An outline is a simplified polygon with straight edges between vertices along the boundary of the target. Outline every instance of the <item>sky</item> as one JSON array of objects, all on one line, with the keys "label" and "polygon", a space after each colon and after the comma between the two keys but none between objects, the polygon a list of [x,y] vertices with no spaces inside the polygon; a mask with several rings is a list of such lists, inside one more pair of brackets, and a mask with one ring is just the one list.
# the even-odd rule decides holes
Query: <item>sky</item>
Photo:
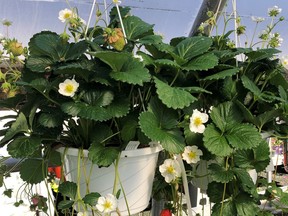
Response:
[{"label": "sky", "polygon": [[[0,20],[7,19],[13,22],[8,32],[10,37],[15,37],[26,46],[30,38],[36,33],[42,30],[49,30],[60,33],[64,30],[64,25],[58,18],[59,11],[68,7],[67,1],[73,7],[77,6],[80,16],[87,21],[89,16],[90,11],[93,0],[4,0],[0,0]],[[186,36],[189,34],[195,18],[203,0],[122,0],[121,6],[131,6],[131,13],[140,17],[146,22],[150,24],[155,24],[155,32],[164,36],[166,43],[173,37]],[[255,25],[251,20],[251,16],[258,16],[266,18],[264,22],[260,23],[257,34],[269,24],[271,20],[267,15],[267,10],[275,5],[279,6],[282,10],[281,15],[287,19],[280,23],[276,29],[284,40],[282,47],[279,48],[283,53],[288,55],[288,4],[287,0],[237,0],[237,11],[242,20],[242,24],[247,26],[246,30],[248,39],[252,37]],[[226,10],[228,15],[232,10],[231,4],[232,0],[227,0],[228,4]],[[2,26],[0,26],[0,33],[6,35],[6,29]],[[103,9],[103,0],[97,0],[97,1]],[[113,1],[111,0],[106,0],[108,5]]]},{"label": "sky", "polygon": [[[47,29],[61,33],[64,28],[64,24],[59,21],[58,16],[59,11],[68,7],[66,0],[0,0],[0,20],[7,19],[13,22],[13,25],[10,27],[9,32],[10,36],[19,38],[26,45],[33,34],[42,30]],[[168,42],[172,37],[187,35],[188,34],[199,9],[202,0],[180,0],[182,4],[179,4],[179,0],[122,0],[121,6],[125,6],[129,5],[131,8],[131,13],[140,17],[146,22],[150,24],[155,24],[155,32],[165,36]],[[71,6],[73,7],[77,6],[80,16],[87,21],[89,16],[93,0],[69,0]],[[101,8],[104,9],[103,0],[97,0]],[[1,27],[0,32],[3,34],[6,30]],[[106,0],[108,5],[113,1],[111,0]]]}]

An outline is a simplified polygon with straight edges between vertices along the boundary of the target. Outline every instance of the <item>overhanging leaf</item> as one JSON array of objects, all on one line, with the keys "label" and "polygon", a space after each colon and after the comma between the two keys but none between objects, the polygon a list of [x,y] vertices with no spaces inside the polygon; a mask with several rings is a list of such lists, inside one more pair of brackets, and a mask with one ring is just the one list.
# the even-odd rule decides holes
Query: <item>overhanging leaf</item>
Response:
[{"label": "overhanging leaf", "polygon": [[230,77],[237,74],[239,71],[239,69],[237,68],[233,68],[231,69],[227,69],[220,72],[218,72],[212,75],[207,76],[201,80],[216,80],[223,79],[227,77]]},{"label": "overhanging leaf", "polygon": [[231,181],[233,179],[234,175],[233,171],[231,170],[225,170],[225,168],[224,167],[214,163],[209,165],[209,169],[211,173],[212,177],[213,180],[217,182],[223,183],[227,183]]},{"label": "overhanging leaf", "polygon": [[138,17],[134,16],[127,16],[123,21],[123,23],[125,30],[127,38],[127,39],[134,40],[135,40],[141,37],[140,36],[149,31],[153,31],[153,25],[151,25],[145,22]]},{"label": "overhanging leaf", "polygon": [[111,165],[117,158],[119,154],[120,150],[118,148],[110,147],[106,147],[99,143],[93,143],[89,149],[89,154],[88,152],[89,161],[90,159],[93,163],[99,165],[97,166],[102,166],[106,167]]},{"label": "overhanging leaf", "polygon": [[188,92],[183,89],[175,87],[172,87],[165,83],[155,77],[154,79],[159,97],[161,100],[167,107],[175,109],[181,109],[188,106],[192,103],[197,100],[197,99]]},{"label": "overhanging leaf", "polygon": [[183,40],[179,43],[177,45],[175,48],[175,52],[174,53],[182,59],[187,62],[192,59],[192,58],[204,53],[205,52],[207,52],[212,44],[212,39],[208,37],[196,36],[194,37],[189,37]]},{"label": "overhanging leaf", "polygon": [[159,141],[164,149],[172,153],[179,153],[183,151],[185,146],[184,138],[183,137],[180,131],[180,130],[173,129],[175,130],[169,130],[161,127],[161,124],[154,114],[151,112],[145,112],[140,115],[139,121],[141,130],[145,133],[144,134],[154,141]]},{"label": "overhanging leaf", "polygon": [[66,196],[73,200],[75,199],[77,192],[77,187],[78,187],[76,183],[68,181],[66,181],[60,184],[58,189],[60,193],[64,196]]},{"label": "overhanging leaf", "polygon": [[110,75],[113,79],[127,83],[132,84],[137,84],[141,86],[142,86],[144,82],[146,82],[150,81],[150,76],[149,71],[148,69],[144,67],[143,63],[138,60],[128,53],[120,53],[114,52],[105,51],[101,52],[98,52],[91,55],[93,55],[101,60],[107,64],[112,68]]},{"label": "overhanging leaf", "polygon": [[89,205],[92,206],[96,206],[99,196],[100,198],[101,196],[99,193],[95,192],[92,193],[86,194],[84,198],[83,196],[83,199],[84,203]]},{"label": "overhanging leaf", "polygon": [[210,115],[212,120],[213,120],[213,123],[223,132],[227,131],[229,128],[233,128],[234,126],[240,122],[241,122],[242,118],[239,114],[236,108],[232,102],[225,102],[223,103],[218,105],[217,107],[213,107],[213,108]]},{"label": "overhanging leaf", "polygon": [[190,70],[192,71],[199,70],[207,70],[215,67],[218,63],[218,58],[212,53],[208,53],[203,55],[202,55],[198,57],[194,58],[185,65],[182,67],[186,70]]},{"label": "overhanging leaf", "polygon": [[8,153],[14,158],[24,158],[28,157],[32,155],[40,148],[41,144],[41,138],[37,137],[25,136],[15,138],[12,142],[11,141],[7,147]]},{"label": "overhanging leaf", "polygon": [[256,148],[253,148],[254,156],[254,160],[252,160],[252,164],[255,168],[257,172],[259,172],[265,170],[267,166],[268,166],[271,159],[270,156],[270,149],[268,143],[263,139]]},{"label": "overhanging leaf", "polygon": [[217,156],[226,156],[230,155],[233,151],[225,137],[220,132],[213,124],[209,124],[211,125],[208,125],[204,132],[204,138],[203,136],[204,145],[208,150],[209,151]]},{"label": "overhanging leaf", "polygon": [[39,117],[39,123],[43,126],[48,128],[52,128],[61,126],[63,124],[63,120],[60,116],[56,114],[56,115],[52,113],[41,113]]},{"label": "overhanging leaf", "polygon": [[252,180],[251,176],[249,174],[246,170],[247,169],[239,168],[233,168],[233,172],[234,172],[237,178],[240,182],[239,187],[241,187],[246,193],[250,194],[254,197],[257,198],[258,196],[258,194],[256,190],[256,187],[253,181]]},{"label": "overhanging leaf", "polygon": [[230,130],[225,136],[227,139],[229,144],[234,147],[238,149],[251,149],[259,145],[259,144],[262,140],[261,136],[257,129],[253,126],[248,124],[238,124],[240,125],[236,125],[232,128]]},{"label": "overhanging leaf", "polygon": [[22,113],[20,113],[17,118],[15,122],[13,122],[11,126],[7,131],[4,137],[0,142],[0,147],[3,147],[4,143],[10,140],[17,134],[21,133],[28,132],[29,128],[28,125],[25,115]]},{"label": "overhanging leaf", "polygon": [[20,171],[20,175],[22,180],[28,182],[26,183],[35,184],[39,183],[42,181],[47,177],[47,165],[42,159],[38,159],[32,158],[34,159],[27,159],[21,164]]},{"label": "overhanging leaf", "polygon": [[260,98],[261,96],[261,91],[252,80],[250,80],[247,76],[243,75],[241,78],[243,84],[245,88],[246,88],[250,91],[256,96],[254,97]]}]

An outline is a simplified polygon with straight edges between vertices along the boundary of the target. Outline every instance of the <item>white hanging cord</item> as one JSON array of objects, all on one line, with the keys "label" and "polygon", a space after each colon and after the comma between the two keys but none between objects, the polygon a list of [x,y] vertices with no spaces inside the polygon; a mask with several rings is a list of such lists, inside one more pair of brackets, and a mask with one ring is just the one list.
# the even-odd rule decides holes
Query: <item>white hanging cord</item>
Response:
[{"label": "white hanging cord", "polygon": [[126,34],[123,23],[119,7],[119,4],[121,4],[121,1],[117,0],[113,0],[113,3],[115,3],[117,11],[119,17],[120,23],[123,33],[125,41],[125,43],[127,43],[127,39]]},{"label": "white hanging cord", "polygon": [[236,0],[232,0],[233,15],[234,17],[234,25],[235,33],[234,31],[235,39],[235,47],[237,48],[239,45],[239,40],[237,32],[238,25],[237,20],[237,4]]},{"label": "white hanging cord", "polygon": [[106,23],[110,23],[108,21],[108,15],[107,4],[106,0],[104,0],[104,4],[105,14]]},{"label": "white hanging cord", "polygon": [[85,33],[85,37],[86,37],[90,24],[92,17],[95,5],[96,5],[96,0],[94,0],[92,5],[89,17],[86,28]]},{"label": "white hanging cord", "polygon": [[188,186],[188,182],[186,172],[182,158],[180,154],[177,154],[176,156],[176,160],[178,161],[181,168],[181,172],[183,184],[185,196],[186,198],[187,210],[188,216],[193,216],[192,213],[192,208],[190,198],[189,190]]}]

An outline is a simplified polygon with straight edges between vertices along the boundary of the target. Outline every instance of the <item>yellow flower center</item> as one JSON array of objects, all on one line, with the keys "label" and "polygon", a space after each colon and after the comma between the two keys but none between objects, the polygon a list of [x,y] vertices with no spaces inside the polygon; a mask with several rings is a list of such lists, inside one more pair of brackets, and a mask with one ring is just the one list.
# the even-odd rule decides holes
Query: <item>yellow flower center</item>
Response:
[{"label": "yellow flower center", "polygon": [[112,207],[112,203],[110,201],[106,201],[103,206],[104,206],[105,209],[110,209]]},{"label": "yellow flower center", "polygon": [[69,19],[71,16],[71,14],[69,13],[65,13],[64,15],[64,19]]},{"label": "yellow flower center", "polygon": [[170,174],[174,173],[174,167],[173,166],[169,166],[168,168],[167,166],[167,172]]},{"label": "yellow flower center", "polygon": [[195,152],[189,152],[188,156],[189,154],[189,158],[193,159],[197,157],[195,156],[197,156]]},{"label": "yellow flower center", "polygon": [[74,91],[74,86],[70,84],[68,84],[67,86],[66,84],[65,90],[66,92],[71,93]]},{"label": "yellow flower center", "polygon": [[194,120],[194,125],[198,126],[202,124],[202,121],[200,117],[196,117]]}]

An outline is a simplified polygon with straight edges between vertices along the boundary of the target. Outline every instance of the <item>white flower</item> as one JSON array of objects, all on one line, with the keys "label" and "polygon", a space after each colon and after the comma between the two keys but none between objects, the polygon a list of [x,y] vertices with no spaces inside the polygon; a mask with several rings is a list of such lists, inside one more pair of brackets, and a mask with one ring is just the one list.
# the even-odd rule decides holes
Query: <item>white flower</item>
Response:
[{"label": "white flower", "polygon": [[108,194],[104,197],[100,197],[97,202],[96,207],[100,212],[105,213],[109,213],[116,210],[117,206],[117,201],[116,197],[112,194]]},{"label": "white flower", "polygon": [[203,154],[203,153],[200,149],[199,150],[197,146],[186,146],[184,151],[182,155],[183,159],[189,164],[193,163],[197,163],[200,159],[200,156],[204,155]]},{"label": "white flower", "polygon": [[86,212],[79,212],[78,211],[77,216],[88,216],[90,215]]},{"label": "white flower", "polygon": [[288,55],[284,56],[283,55],[280,59],[281,63],[285,69],[286,68],[288,71]]},{"label": "white flower", "polygon": [[70,80],[71,79],[66,79],[64,82],[59,84],[59,88],[58,92],[63,95],[66,96],[73,97],[79,86],[79,82],[78,84],[74,79]]},{"label": "white flower", "polygon": [[266,18],[253,16],[251,17],[252,21],[259,23],[259,22],[263,22],[265,19]]},{"label": "white flower", "polygon": [[205,129],[205,125],[202,123],[206,123],[208,120],[208,115],[206,113],[202,113],[196,109],[192,111],[194,112],[190,118],[190,123],[189,127],[192,132],[197,133],[203,133]]},{"label": "white flower", "polygon": [[3,34],[0,33],[0,41],[4,39],[5,38]]},{"label": "white flower", "polygon": [[169,183],[175,180],[179,177],[181,176],[181,168],[178,162],[179,161],[177,161],[173,159],[166,159],[163,164],[159,166],[159,170],[161,174],[165,179],[166,182]]},{"label": "white flower", "polygon": [[281,45],[283,42],[283,38],[281,38],[279,33],[273,33],[275,34],[271,34],[270,37],[270,41],[268,42],[269,46],[273,48],[281,46]]},{"label": "white flower", "polygon": [[65,22],[70,19],[74,16],[73,13],[73,11],[69,9],[66,8],[66,9],[59,11],[59,15],[58,18],[61,22]]},{"label": "white flower", "polygon": [[275,17],[279,14],[281,13],[282,9],[277,6],[275,6],[273,7],[268,9],[268,15],[271,17]]},{"label": "white flower", "polygon": [[276,117],[276,124],[281,125],[281,124],[285,124],[286,122],[282,120],[278,117]]},{"label": "white flower", "polygon": [[141,55],[139,55],[136,54],[135,53],[134,58],[139,59],[142,63],[143,61],[143,59]]}]

